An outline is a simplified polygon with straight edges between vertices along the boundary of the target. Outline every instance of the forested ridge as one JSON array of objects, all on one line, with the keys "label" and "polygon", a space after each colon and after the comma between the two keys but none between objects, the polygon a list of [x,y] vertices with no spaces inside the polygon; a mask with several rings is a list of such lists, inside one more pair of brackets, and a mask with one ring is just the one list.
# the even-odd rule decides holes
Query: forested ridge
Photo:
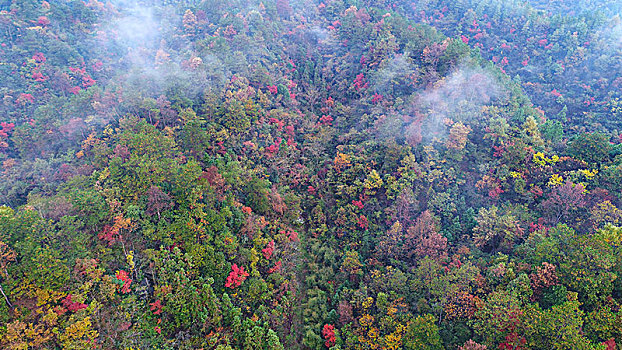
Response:
[{"label": "forested ridge", "polygon": [[0,5],[0,349],[452,349],[589,349],[614,350],[622,348],[622,133],[622,25],[618,1],[427,0],[423,1],[309,0],[219,0],[67,1],[3,0]]}]

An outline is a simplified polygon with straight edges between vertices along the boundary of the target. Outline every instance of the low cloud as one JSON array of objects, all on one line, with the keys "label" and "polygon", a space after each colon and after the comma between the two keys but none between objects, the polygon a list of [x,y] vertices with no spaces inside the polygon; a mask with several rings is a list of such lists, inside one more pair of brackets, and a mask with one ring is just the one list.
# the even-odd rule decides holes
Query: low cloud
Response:
[{"label": "low cloud", "polygon": [[482,107],[492,103],[503,95],[504,90],[496,79],[490,73],[479,67],[471,67],[463,65],[448,76],[436,82],[434,86],[416,95],[413,101],[412,122],[406,128],[407,138],[417,143],[423,140],[430,140],[436,138],[445,138],[448,119],[454,122],[459,121],[467,123],[474,121],[481,115]]}]

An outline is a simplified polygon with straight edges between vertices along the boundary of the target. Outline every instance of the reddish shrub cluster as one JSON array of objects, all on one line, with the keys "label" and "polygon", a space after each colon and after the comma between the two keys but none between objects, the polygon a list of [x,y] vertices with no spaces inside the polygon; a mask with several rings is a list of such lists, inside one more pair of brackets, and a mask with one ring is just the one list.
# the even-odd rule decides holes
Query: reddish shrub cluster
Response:
[{"label": "reddish shrub cluster", "polygon": [[335,331],[334,330],[334,326],[331,324],[325,324],[323,328],[321,334],[322,332],[322,335],[325,340],[325,345],[329,348],[335,345],[336,341]]},{"label": "reddish shrub cluster", "polygon": [[275,265],[275,266],[269,269],[268,272],[269,274],[280,271],[282,267],[282,262],[280,259]]},{"label": "reddish shrub cluster", "polygon": [[153,313],[154,315],[158,315],[162,313],[162,307],[163,307],[160,300],[159,299],[154,302],[149,304],[150,305],[150,309]]},{"label": "reddish shrub cluster", "polygon": [[353,83],[354,88],[358,91],[362,89],[366,88],[369,86],[365,79],[364,75],[362,73],[357,75]]},{"label": "reddish shrub cluster", "polygon": [[123,284],[121,288],[121,292],[125,294],[130,292],[130,286],[132,282],[132,280],[129,276],[127,272],[123,270],[121,270],[116,272],[116,277],[119,281],[123,282]]},{"label": "reddish shrub cluster", "polygon": [[235,288],[240,286],[241,284],[249,275],[244,269],[243,267],[238,267],[238,265],[234,263],[232,266],[232,270],[227,278],[225,283],[225,287],[230,288]]},{"label": "reddish shrub cluster", "polygon": [[266,248],[262,249],[263,256],[268,260],[271,258],[273,252],[275,247],[275,244],[274,239],[267,244]]},{"label": "reddish shrub cluster", "polygon": [[72,295],[68,294],[66,298],[62,300],[62,305],[68,310],[72,312],[74,312],[87,308],[87,305],[82,303],[72,301]]}]

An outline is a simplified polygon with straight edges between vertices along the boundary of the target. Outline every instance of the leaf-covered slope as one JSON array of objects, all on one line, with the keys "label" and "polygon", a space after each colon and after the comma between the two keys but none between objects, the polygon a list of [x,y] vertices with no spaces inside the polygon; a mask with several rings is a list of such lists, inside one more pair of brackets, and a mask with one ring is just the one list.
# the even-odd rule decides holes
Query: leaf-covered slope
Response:
[{"label": "leaf-covered slope", "polygon": [[[0,219],[0,286],[7,299],[0,306],[0,345],[5,348],[321,349],[325,348],[452,349],[518,348],[539,349],[595,348],[620,342],[620,230],[611,224],[620,224],[620,163],[618,133],[580,133],[569,140],[563,124],[548,121],[523,92],[521,84],[505,75],[496,61],[488,62],[460,36],[446,37],[427,23],[409,20],[391,3],[367,7],[351,2],[278,2],[272,4],[247,1],[71,2],[64,4],[17,1],[3,8],[3,65],[22,72],[3,81],[2,177]],[[471,15],[465,7],[441,8],[436,12]],[[444,30],[452,26],[443,21],[433,24]]]}]

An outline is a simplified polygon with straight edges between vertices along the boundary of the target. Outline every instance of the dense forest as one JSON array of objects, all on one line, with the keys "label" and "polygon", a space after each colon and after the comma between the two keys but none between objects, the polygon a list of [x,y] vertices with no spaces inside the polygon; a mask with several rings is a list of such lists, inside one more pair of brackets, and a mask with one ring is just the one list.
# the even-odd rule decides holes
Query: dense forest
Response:
[{"label": "dense forest", "polygon": [[0,349],[16,349],[314,349],[516,349],[622,349],[622,100],[622,8],[619,1],[517,0],[266,0],[66,0],[0,0]]}]

